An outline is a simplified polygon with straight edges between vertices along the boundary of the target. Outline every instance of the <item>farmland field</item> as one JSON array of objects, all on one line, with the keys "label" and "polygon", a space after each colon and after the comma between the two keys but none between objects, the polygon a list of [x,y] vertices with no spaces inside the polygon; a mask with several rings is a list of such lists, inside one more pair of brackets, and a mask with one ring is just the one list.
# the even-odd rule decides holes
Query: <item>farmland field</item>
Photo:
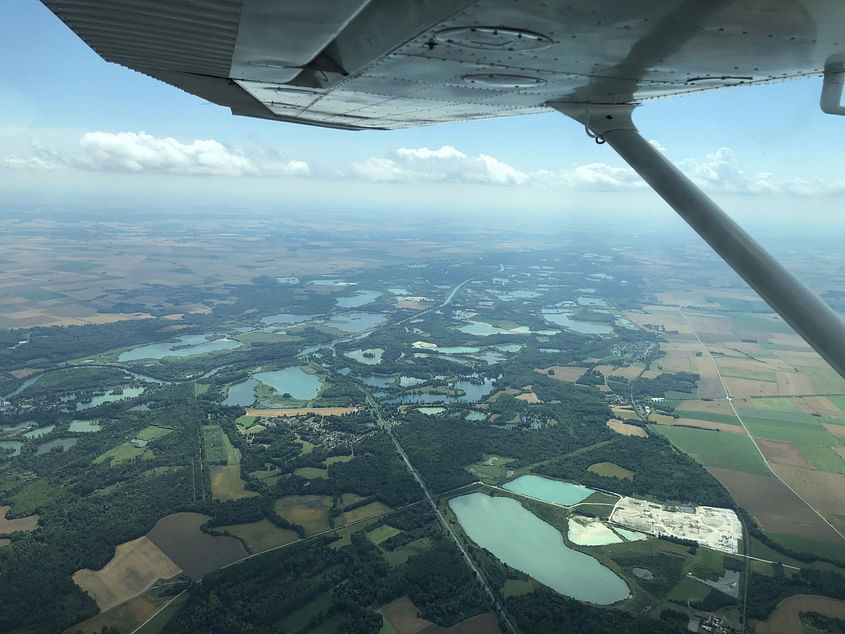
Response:
[{"label": "farmland field", "polygon": [[12,507],[8,506],[0,506],[0,535],[21,531],[31,531],[37,529],[39,516],[35,514],[20,518],[14,519],[6,519],[6,515]]},{"label": "farmland field", "polygon": [[263,521],[215,527],[214,531],[226,532],[243,540],[252,553],[256,553],[297,541],[300,536],[294,531],[280,528],[265,518]]},{"label": "farmland field", "polygon": [[373,543],[377,545],[390,538],[400,533],[402,531],[386,524],[367,532],[367,536]]},{"label": "farmland field", "polygon": [[145,536],[119,545],[115,551],[114,557],[99,571],[84,569],[77,571],[73,576],[74,582],[95,600],[101,612],[114,607],[145,591],[158,579],[168,579],[181,573],[182,569],[176,564],[157,546]]},{"label": "farmland field", "polygon": [[344,512],[344,516],[347,523],[355,522],[373,516],[383,514],[391,510],[389,507],[380,502],[372,502],[372,503]]},{"label": "farmland field", "polygon": [[210,518],[199,513],[181,512],[160,519],[146,536],[158,547],[178,566],[189,576],[195,580],[222,566],[247,556],[247,551],[237,538],[222,536],[212,536],[202,532],[199,527]]},{"label": "farmland field", "polygon": [[161,595],[154,587],[153,589],[131,599],[70,628],[74,632],[101,632],[105,628],[113,628],[120,632],[131,632],[150,617],[172,597]]},{"label": "farmland field", "polygon": [[664,435],[678,448],[692,456],[706,467],[726,468],[766,476],[769,472],[750,439],[734,434],[672,426],[659,426],[651,425],[650,429]]},{"label": "farmland field", "polygon": [[300,525],[308,536],[331,529],[328,521],[329,517],[329,511],[334,503],[330,496],[311,495],[305,496],[294,495],[296,496],[287,496],[276,501],[274,505],[274,511],[281,517],[294,524]]},{"label": "farmland field", "polygon": [[767,621],[757,626],[756,633],[761,634],[789,634],[793,632],[809,631],[802,628],[801,613],[812,612],[832,617],[841,620],[845,620],[845,601],[826,597],[800,594],[791,596],[781,601],[770,615]]},{"label": "farmland field", "polygon": [[209,474],[212,492],[212,499],[221,501],[234,500],[258,496],[256,492],[244,489],[244,482],[241,477],[240,465],[211,465],[209,468]]},{"label": "farmland field", "polygon": [[148,460],[154,458],[154,452],[147,448],[136,447],[129,442],[125,442],[105,452],[93,460],[94,465],[107,461],[112,466],[139,458],[143,460]]}]

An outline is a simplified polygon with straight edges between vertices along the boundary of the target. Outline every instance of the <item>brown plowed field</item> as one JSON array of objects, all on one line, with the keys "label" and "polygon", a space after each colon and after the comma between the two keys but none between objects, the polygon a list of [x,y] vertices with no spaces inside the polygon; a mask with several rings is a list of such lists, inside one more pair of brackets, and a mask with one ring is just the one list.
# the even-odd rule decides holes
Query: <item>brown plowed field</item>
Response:
[{"label": "brown plowed field", "polygon": [[761,381],[729,377],[725,377],[724,380],[731,395],[736,398],[744,398],[754,396],[780,396],[777,382]]},{"label": "brown plowed field", "polygon": [[797,466],[774,464],[772,466],[776,473],[786,482],[802,497],[823,514],[845,515],[845,475],[819,471]]},{"label": "brown plowed field", "polygon": [[723,398],[711,401],[691,400],[682,401],[674,411],[682,416],[684,412],[705,412],[722,414],[730,416],[735,416],[729,402]]},{"label": "brown plowed field", "polygon": [[225,565],[243,558],[248,554],[241,541],[233,537],[208,535],[200,530],[201,525],[210,518],[204,514],[183,512],[167,516],[158,521],[147,537],[190,577],[195,580]]},{"label": "brown plowed field", "polygon": [[739,504],[749,511],[760,526],[767,531],[834,543],[841,543],[841,538],[810,509],[807,505],[776,478],[746,473],[728,469],[708,467],[707,470],[724,485]]},{"label": "brown plowed field", "polygon": [[73,581],[94,599],[102,612],[120,604],[143,592],[159,579],[168,579],[183,572],[164,552],[145,536],[119,545],[116,549],[114,557],[100,570],[81,569],[73,574]]},{"label": "brown plowed field", "polygon": [[5,534],[9,534],[20,531],[31,531],[36,529],[38,524],[39,515],[35,514],[16,519],[6,519],[6,516],[11,507],[7,506],[0,506],[0,535]]},{"label": "brown plowed field", "polygon": [[396,600],[382,607],[381,612],[400,634],[502,634],[494,612],[483,613],[464,620],[449,628],[444,628],[418,616],[419,610],[415,604],[407,596]]},{"label": "brown plowed field", "polygon": [[823,424],[826,429],[839,438],[845,438],[845,425]]},{"label": "brown plowed field", "polygon": [[788,442],[761,439],[757,439],[756,442],[766,458],[769,462],[784,465],[789,465],[808,468],[811,467],[793,444]]},{"label": "brown plowed field", "polygon": [[802,626],[800,618],[800,612],[814,612],[845,621],[845,601],[828,597],[812,595],[793,595],[781,601],[769,616],[768,621],[758,623],[755,629],[755,634],[793,634],[802,632]]}]

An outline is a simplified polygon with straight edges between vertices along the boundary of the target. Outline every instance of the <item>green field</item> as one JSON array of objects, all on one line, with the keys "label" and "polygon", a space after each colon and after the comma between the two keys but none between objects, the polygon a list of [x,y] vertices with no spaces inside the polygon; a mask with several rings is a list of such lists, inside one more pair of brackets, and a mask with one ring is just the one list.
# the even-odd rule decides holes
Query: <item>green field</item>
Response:
[{"label": "green field", "polygon": [[486,455],[484,460],[467,466],[466,468],[469,472],[478,477],[486,480],[497,481],[503,480],[507,477],[508,467],[515,459],[496,455]]},{"label": "green field", "polygon": [[215,527],[215,531],[226,532],[243,540],[252,554],[297,541],[300,536],[294,531],[280,528],[268,520],[266,519],[256,522]]},{"label": "green field", "polygon": [[328,479],[328,471],[325,469],[313,467],[302,467],[295,470],[293,474],[306,479]]},{"label": "green field", "polygon": [[809,425],[750,418],[744,420],[746,426],[751,434],[756,438],[760,438],[788,442],[792,443],[811,466],[819,470],[835,473],[845,473],[845,463],[839,455],[832,449],[841,445],[841,441],[819,424],[814,426]]},{"label": "green field", "polygon": [[411,557],[430,548],[432,544],[431,540],[427,537],[422,537],[407,544],[393,551],[384,552],[382,557],[392,566],[397,566],[405,563]]},{"label": "green field", "polygon": [[259,417],[253,416],[242,415],[235,419],[235,423],[245,428],[248,428],[252,426],[254,421]]},{"label": "green field", "polygon": [[222,464],[235,465],[240,463],[240,452],[231,443],[228,437],[219,425],[202,426],[202,435],[206,462],[213,464]]},{"label": "green field", "polygon": [[127,441],[105,452],[93,460],[93,464],[99,464],[106,461],[110,461],[110,465],[114,466],[123,462],[130,461],[139,458],[143,460],[148,460],[154,458],[154,452],[147,448],[139,448],[134,446]]},{"label": "green field", "polygon": [[18,294],[19,296],[32,301],[44,301],[63,297],[67,297],[64,294],[49,290],[40,288],[37,288]]},{"label": "green field", "polygon": [[697,395],[690,392],[668,391],[664,393],[664,395],[666,400],[676,401],[691,400],[697,400]]},{"label": "green field", "polygon": [[706,466],[732,469],[762,475],[771,475],[749,437],[714,431],[680,427],[649,425],[650,431],[660,433],[666,437],[678,448]]},{"label": "green field", "polygon": [[373,543],[377,545],[392,537],[399,534],[401,531],[389,525],[385,524],[371,531],[367,532],[367,536]]},{"label": "green field", "polygon": [[[745,423],[750,419],[787,423],[795,425],[801,430],[804,426],[811,425],[818,426],[820,422],[820,418],[798,411],[770,410],[754,408],[736,408]],[[781,400],[779,399],[757,399],[754,401],[775,400]]]},{"label": "green field", "polygon": [[168,428],[156,426],[149,426],[139,431],[135,438],[147,441],[162,437],[172,432],[173,430]]},{"label": "green field", "polygon": [[720,367],[720,373],[722,377],[748,379],[767,382],[776,382],[776,373],[772,371],[750,369],[750,368]]},{"label": "green field", "polygon": [[843,379],[831,369],[824,367],[799,366],[798,369],[800,373],[808,376],[817,393],[822,394],[845,394],[845,379]]},{"label": "green field", "polygon": [[791,398],[764,398],[762,399],[753,399],[752,401],[754,410],[762,410],[784,412],[804,413]]},{"label": "green field", "polygon": [[734,415],[729,415],[706,412],[699,412],[695,411],[691,412],[683,411],[676,411],[675,413],[684,418],[713,422],[739,426],[740,424],[739,420]]},{"label": "green field", "polygon": [[240,465],[213,465],[209,467],[209,475],[212,492],[212,499],[224,501],[229,500],[235,500],[258,496],[256,492],[244,489],[244,482],[241,477],[240,472]]},{"label": "green field", "polygon": [[611,462],[603,462],[590,465],[587,470],[598,475],[623,479],[632,480],[635,473]]},{"label": "green field", "polygon": [[838,408],[845,414],[845,396],[832,396],[827,398]]}]

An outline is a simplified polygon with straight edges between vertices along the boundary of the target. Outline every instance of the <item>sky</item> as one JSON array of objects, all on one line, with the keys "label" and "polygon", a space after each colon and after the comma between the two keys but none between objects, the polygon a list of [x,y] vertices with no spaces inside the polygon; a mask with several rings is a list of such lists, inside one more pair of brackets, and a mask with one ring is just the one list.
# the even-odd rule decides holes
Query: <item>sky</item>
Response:
[{"label": "sky", "polygon": [[[409,130],[349,132],[232,116],[228,110],[130,70],[103,61],[37,0],[2,0],[0,10],[0,194],[8,201],[176,201],[191,205],[241,204],[382,210],[389,213],[508,214],[518,217],[601,213],[673,221],[673,214],[607,146],[597,146],[578,124],[556,113],[451,124]],[[733,215],[754,225],[793,224],[806,227],[808,218],[844,229],[842,156],[845,145],[845,119],[823,114],[818,107],[821,77],[772,85],[730,89],[647,103],[634,114],[639,129]]]}]

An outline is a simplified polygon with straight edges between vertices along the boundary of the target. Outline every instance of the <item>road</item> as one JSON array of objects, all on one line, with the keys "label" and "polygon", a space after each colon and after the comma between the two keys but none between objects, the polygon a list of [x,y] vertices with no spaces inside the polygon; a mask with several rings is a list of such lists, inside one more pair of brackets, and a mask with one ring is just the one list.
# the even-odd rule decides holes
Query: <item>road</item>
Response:
[{"label": "road", "polygon": [[734,405],[732,397],[716,363],[708,348],[702,341],[689,320],[682,310],[678,311],[684,319],[697,341],[702,347],[706,353],[714,367],[718,378],[723,388],[727,400],[735,416],[744,430],[746,434],[751,440],[755,448],[766,466],[775,478],[778,480],[810,509],[841,538],[845,541],[845,535],[834,526],[814,507],[777,474],[760,448],[756,440],[746,426],[742,418]]}]

